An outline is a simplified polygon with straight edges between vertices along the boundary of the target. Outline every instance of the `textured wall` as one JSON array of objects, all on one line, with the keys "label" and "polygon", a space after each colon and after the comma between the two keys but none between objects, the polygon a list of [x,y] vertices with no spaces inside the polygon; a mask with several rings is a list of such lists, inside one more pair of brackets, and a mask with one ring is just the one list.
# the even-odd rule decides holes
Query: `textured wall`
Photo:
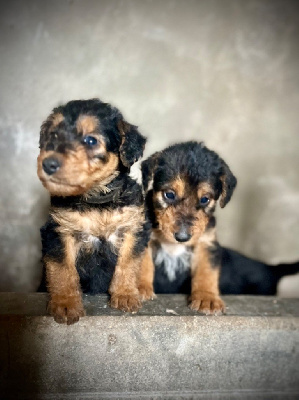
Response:
[{"label": "textured wall", "polygon": [[231,167],[239,181],[237,192],[226,209],[218,211],[218,230],[221,243],[268,262],[291,261],[299,258],[298,238],[299,234],[299,136],[298,121],[299,99],[299,46],[299,6],[297,1],[284,0],[241,1],[237,0],[199,1],[185,0],[144,1],[133,0],[79,1],[10,1],[2,5],[0,19],[0,52],[1,58],[0,81],[1,92],[0,105],[0,186],[1,190],[0,217],[0,290],[34,290],[40,277],[39,260],[40,256],[39,229],[45,219],[49,198],[36,176],[36,162],[40,124],[55,105],[72,99],[98,97],[119,107],[130,122],[137,124],[148,139],[146,155],[175,141],[191,139],[204,140],[208,146],[219,152]]}]

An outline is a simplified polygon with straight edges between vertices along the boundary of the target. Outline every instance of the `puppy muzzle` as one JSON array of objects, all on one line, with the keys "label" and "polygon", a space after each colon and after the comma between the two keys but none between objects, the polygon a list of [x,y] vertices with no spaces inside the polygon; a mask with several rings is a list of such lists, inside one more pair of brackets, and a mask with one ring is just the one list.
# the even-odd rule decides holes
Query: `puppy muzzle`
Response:
[{"label": "puppy muzzle", "polygon": [[182,226],[179,231],[174,233],[174,236],[176,240],[177,241],[183,243],[181,242],[185,242],[189,241],[192,235],[189,232],[187,228],[188,227]]},{"label": "puppy muzzle", "polygon": [[47,157],[49,158],[45,158],[42,163],[42,167],[44,171],[47,175],[52,175],[57,172],[57,170],[61,167],[61,163],[60,162],[57,158],[53,157]]}]

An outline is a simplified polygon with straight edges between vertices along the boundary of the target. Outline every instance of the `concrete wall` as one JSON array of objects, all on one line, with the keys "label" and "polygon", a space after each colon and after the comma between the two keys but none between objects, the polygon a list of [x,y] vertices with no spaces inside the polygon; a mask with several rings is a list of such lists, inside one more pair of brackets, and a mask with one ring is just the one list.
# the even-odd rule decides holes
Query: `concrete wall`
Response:
[{"label": "concrete wall", "polygon": [[1,58],[0,81],[1,94],[0,103],[0,186],[1,190],[0,217],[0,290],[35,290],[40,276],[39,260],[40,256],[39,229],[46,217],[49,197],[36,177],[39,126],[54,106],[72,99],[98,97],[119,107],[130,122],[139,125],[140,129],[148,138],[147,155],[175,141],[193,139],[205,141],[207,145],[221,154],[238,178],[239,182],[237,191],[227,208],[218,212],[218,230],[221,243],[268,262],[291,261],[299,258],[298,238],[299,234],[299,138],[298,121],[299,99],[299,49],[298,45],[299,23],[298,1],[288,0],[252,0],[244,1],[234,0],[202,1],[156,0],[52,1],[42,2],[38,0],[14,1],[2,3],[0,18],[0,52]]}]

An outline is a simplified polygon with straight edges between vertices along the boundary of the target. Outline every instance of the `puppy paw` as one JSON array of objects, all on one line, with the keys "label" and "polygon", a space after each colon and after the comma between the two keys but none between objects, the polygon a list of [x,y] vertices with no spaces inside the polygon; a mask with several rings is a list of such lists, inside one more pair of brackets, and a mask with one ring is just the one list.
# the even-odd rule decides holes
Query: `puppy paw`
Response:
[{"label": "puppy paw", "polygon": [[141,302],[138,295],[120,294],[117,295],[112,293],[110,301],[110,307],[118,309],[124,311],[133,312],[137,312],[141,307]]},{"label": "puppy paw", "polygon": [[224,303],[219,296],[212,293],[206,292],[196,292],[191,295],[189,307],[190,309],[203,313],[207,315],[220,315],[225,312],[225,305]]},{"label": "puppy paw", "polygon": [[65,298],[59,299],[59,298],[51,300],[48,305],[48,309],[49,313],[53,316],[55,321],[58,323],[65,324],[69,325],[78,322],[79,318],[85,316],[85,313],[81,298],[81,297],[71,297]]},{"label": "puppy paw", "polygon": [[140,284],[138,288],[139,292],[139,296],[141,301],[153,300],[156,296],[153,290],[153,286],[151,285]]}]

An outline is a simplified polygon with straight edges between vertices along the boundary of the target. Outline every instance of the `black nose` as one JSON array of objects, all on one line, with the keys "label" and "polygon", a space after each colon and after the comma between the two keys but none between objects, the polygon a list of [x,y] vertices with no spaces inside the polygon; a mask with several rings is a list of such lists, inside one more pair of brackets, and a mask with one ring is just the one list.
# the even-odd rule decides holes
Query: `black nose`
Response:
[{"label": "black nose", "polygon": [[43,169],[48,175],[51,175],[55,173],[59,168],[61,164],[60,163],[56,158],[52,157],[47,157],[49,158],[44,159],[42,163]]},{"label": "black nose", "polygon": [[191,237],[191,236],[188,232],[184,231],[179,231],[174,234],[175,239],[179,242],[184,242],[188,241]]}]

